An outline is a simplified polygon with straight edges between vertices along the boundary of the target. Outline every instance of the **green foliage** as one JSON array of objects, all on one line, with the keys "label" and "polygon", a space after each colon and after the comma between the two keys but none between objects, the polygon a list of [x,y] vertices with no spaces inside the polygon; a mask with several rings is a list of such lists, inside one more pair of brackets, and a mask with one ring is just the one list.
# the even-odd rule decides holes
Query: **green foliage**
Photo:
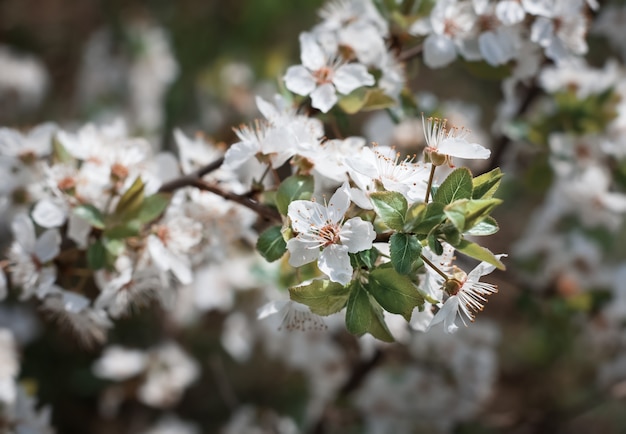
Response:
[{"label": "green foliage", "polygon": [[370,89],[362,87],[357,89],[348,95],[343,96],[338,103],[339,107],[347,114],[354,114],[360,111],[367,111],[378,110],[396,106],[396,101],[385,93],[382,89],[376,88]]},{"label": "green foliage", "polygon": [[462,234],[471,229],[489,215],[496,206],[503,202],[499,199],[479,199],[475,200],[461,199],[447,205],[444,209],[444,213],[448,218],[458,229]]},{"label": "green foliage", "polygon": [[276,195],[276,204],[279,212],[283,215],[287,215],[289,204],[295,200],[307,200],[311,198],[314,188],[314,181],[312,176],[294,175],[284,179],[278,188]]},{"label": "green foliage", "polygon": [[96,240],[94,243],[90,244],[87,250],[87,261],[88,265],[91,269],[96,270],[100,269],[104,267],[106,263],[106,250],[104,245],[100,240]]},{"label": "green foliage", "polygon": [[294,301],[307,305],[313,313],[324,316],[330,315],[340,311],[346,306],[350,293],[350,287],[326,280],[315,280],[307,285],[293,287],[289,289],[290,298]]},{"label": "green foliage", "polygon": [[421,266],[420,254],[421,254],[422,247],[416,236],[403,233],[394,233],[390,239],[390,250],[391,262],[395,270],[400,274],[406,275],[414,271],[417,267]]},{"label": "green foliage", "polygon": [[422,311],[425,299],[410,279],[397,273],[394,269],[388,268],[380,268],[370,272],[367,288],[368,292],[374,297],[381,307],[389,312],[402,315],[409,322],[414,308],[417,307]]},{"label": "green foliage", "polygon": [[286,251],[286,244],[281,231],[282,227],[279,225],[268,228],[260,235],[257,241],[256,247],[259,252],[267,261],[272,262],[281,258]]},{"label": "green foliage", "polygon": [[358,336],[368,333],[372,334],[376,338],[386,342],[393,342],[394,340],[384,320],[382,308],[374,298],[369,294],[357,279],[350,286],[350,295],[347,303],[346,312],[346,326],[349,332]]},{"label": "green foliage", "polygon": [[406,200],[402,194],[397,192],[383,191],[385,192],[375,192],[370,195],[370,198],[376,212],[381,219],[389,228],[400,231],[404,228],[405,216],[407,212],[408,205]]},{"label": "green foliage", "polygon": [[104,217],[100,210],[94,206],[89,204],[85,204],[77,206],[73,209],[73,213],[90,223],[91,226],[95,228],[102,229],[105,227],[105,222]]},{"label": "green foliage", "polygon": [[473,188],[472,173],[466,168],[459,168],[450,173],[450,174],[439,187],[433,198],[433,201],[439,203],[446,205],[451,203],[459,199],[472,199]]},{"label": "green foliage", "polygon": [[489,199],[493,197],[501,182],[502,177],[504,176],[500,169],[496,168],[489,172],[476,177],[472,180],[473,188],[472,199]]},{"label": "green foliage", "polygon": [[428,234],[432,231],[434,227],[441,223],[445,219],[444,206],[442,203],[432,202],[427,205],[422,203],[411,206],[407,214],[407,219],[404,231],[417,234]]},{"label": "green foliage", "polygon": [[473,242],[466,240],[464,240],[455,248],[459,251],[468,256],[478,260],[486,262],[492,265],[501,270],[505,270],[506,267],[504,265],[492,252],[485,248]]}]

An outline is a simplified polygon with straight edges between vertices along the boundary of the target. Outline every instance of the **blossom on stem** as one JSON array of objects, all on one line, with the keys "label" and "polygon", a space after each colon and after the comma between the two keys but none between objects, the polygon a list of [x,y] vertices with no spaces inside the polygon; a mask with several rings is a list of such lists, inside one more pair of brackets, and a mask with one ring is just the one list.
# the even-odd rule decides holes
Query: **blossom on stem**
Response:
[{"label": "blossom on stem", "polygon": [[345,182],[332,196],[326,207],[315,202],[303,200],[293,201],[288,208],[288,215],[291,220],[293,229],[298,235],[287,242],[287,248],[290,253],[289,264],[298,267],[317,260],[319,269],[331,278],[330,280],[346,285],[351,281],[353,269],[350,263],[349,253],[355,253],[371,248],[376,235],[372,224],[363,220],[359,217],[352,218],[344,223],[344,216],[350,204],[349,187]]},{"label": "blossom on stem", "polygon": [[358,63],[346,63],[339,57],[327,55],[312,33],[305,33],[300,34],[301,54],[302,64],[289,67],[284,77],[286,87],[291,91],[302,96],[311,95],[312,106],[325,113],[335,105],[338,100],[336,93],[347,94],[360,87],[373,85],[375,81],[374,77],[368,72],[365,65]]},{"label": "blossom on stem", "polygon": [[437,165],[441,165],[447,162],[452,168],[451,158],[454,157],[465,159],[486,159],[490,157],[491,151],[479,144],[475,143],[471,143],[466,139],[470,132],[463,128],[446,128],[447,120],[430,117],[426,119],[422,118],[423,128],[427,145],[425,152],[432,162]]},{"label": "blossom on stem", "polygon": [[[465,326],[467,326],[466,319],[473,322],[477,312],[482,311],[484,305],[487,301],[485,297],[498,292],[497,286],[495,285],[479,281],[480,277],[491,273],[496,267],[485,262],[482,262],[468,274],[453,266],[454,271],[452,276],[444,282],[443,289],[449,296],[432,320],[427,329],[430,329],[433,325],[443,322],[446,333],[453,333],[457,331],[458,327],[455,322],[458,315]],[[507,255],[496,255],[497,259]]]}]

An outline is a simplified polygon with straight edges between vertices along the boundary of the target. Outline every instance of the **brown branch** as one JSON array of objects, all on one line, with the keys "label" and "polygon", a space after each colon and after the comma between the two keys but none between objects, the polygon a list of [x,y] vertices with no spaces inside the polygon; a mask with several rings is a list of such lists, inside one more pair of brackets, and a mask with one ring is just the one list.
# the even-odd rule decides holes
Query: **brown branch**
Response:
[{"label": "brown branch", "polygon": [[418,56],[422,53],[423,49],[423,44],[418,44],[404,51],[400,52],[397,58],[400,61],[406,61]]},{"label": "brown branch", "polygon": [[224,158],[222,157],[207,165],[202,167],[195,171],[168,182],[164,184],[160,187],[159,192],[164,193],[170,193],[181,188],[193,185],[195,181],[202,178],[203,176],[216,170],[222,165]]},{"label": "brown branch", "polygon": [[219,187],[217,185],[206,182],[200,179],[193,179],[186,186],[192,186],[204,191],[209,191],[226,199],[246,207],[254,211],[266,220],[273,221],[278,223],[282,223],[282,217],[278,211],[253,200],[248,197],[236,194],[223,190]]}]

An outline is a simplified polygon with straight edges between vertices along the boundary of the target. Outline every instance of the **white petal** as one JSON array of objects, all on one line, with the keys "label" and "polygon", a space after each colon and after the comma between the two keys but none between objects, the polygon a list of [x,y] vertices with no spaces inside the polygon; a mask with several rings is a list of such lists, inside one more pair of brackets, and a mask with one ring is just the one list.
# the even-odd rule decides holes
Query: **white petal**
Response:
[{"label": "white petal", "polygon": [[289,260],[289,264],[295,267],[299,267],[305,264],[315,261],[320,255],[319,247],[315,247],[311,248],[311,245],[297,238],[292,238],[287,243],[287,249],[290,253]]},{"label": "white petal", "polygon": [[496,6],[496,15],[499,20],[506,26],[510,26],[519,23],[523,21],[525,16],[525,12],[523,8],[518,1],[514,0],[506,0],[499,2]]},{"label": "white petal", "polygon": [[444,326],[446,333],[454,333],[458,328],[455,323],[455,321],[458,311],[459,303],[460,299],[456,296],[452,296],[445,302],[441,308],[436,314],[426,329],[427,332],[432,326],[444,321]]},{"label": "white petal", "polygon": [[447,65],[456,59],[457,53],[455,45],[451,39],[442,35],[430,34],[424,42],[424,61],[427,66],[431,68],[440,68]]},{"label": "white petal", "polygon": [[68,220],[67,236],[77,244],[81,249],[86,249],[89,235],[91,231],[91,224],[86,220],[78,216],[73,213],[70,213]]},{"label": "white petal", "polygon": [[296,65],[288,68],[284,77],[285,87],[292,92],[304,96],[308,95],[316,88],[317,84],[313,76],[304,66]]},{"label": "white petal", "polygon": [[376,237],[376,233],[371,223],[363,220],[359,217],[354,217],[347,221],[343,226],[339,234],[342,244],[348,247],[348,252],[353,253],[370,249],[374,240]]},{"label": "white petal", "polygon": [[302,32],[299,37],[301,49],[301,63],[307,68],[312,71],[317,71],[326,65],[326,57],[321,47],[318,43],[315,36],[311,33],[307,32]]},{"label": "white petal", "polygon": [[35,252],[34,252],[41,262],[44,263],[56,257],[60,253],[61,236],[57,229],[49,229],[42,234],[37,240],[35,244]]},{"label": "white petal", "polygon": [[15,239],[20,246],[28,253],[34,253],[35,249],[35,240],[36,238],[34,225],[31,219],[25,214],[20,214],[14,218],[11,226]]},{"label": "white petal", "polygon": [[335,88],[331,83],[326,83],[316,88],[311,94],[312,106],[320,110],[321,112],[326,113],[335,105],[338,99],[336,93]]},{"label": "white petal", "polygon": [[533,23],[531,30],[531,40],[537,43],[544,48],[549,46],[551,44],[554,37],[554,25],[552,20],[542,17],[538,17]]},{"label": "white petal", "polygon": [[255,156],[256,153],[259,152],[259,148],[258,144],[250,141],[246,141],[244,142],[238,142],[229,147],[224,156],[224,166],[229,169],[236,169]]},{"label": "white petal", "polygon": [[358,206],[363,209],[369,210],[373,209],[373,205],[372,205],[370,200],[366,193],[362,190],[357,188],[351,188],[350,193],[352,201]]},{"label": "white petal", "polygon": [[256,96],[256,99],[255,99],[257,107],[261,113],[266,119],[271,120],[279,116],[279,113],[274,105],[268,102],[259,96]]},{"label": "white petal", "polygon": [[347,94],[360,87],[367,86],[371,86],[375,84],[375,78],[369,73],[364,65],[356,63],[352,63],[343,65],[336,70],[332,81],[340,93]]},{"label": "white petal", "polygon": [[275,314],[286,308],[289,301],[285,300],[278,300],[274,301],[270,301],[257,310],[257,319],[263,319]]},{"label": "white petal", "polygon": [[455,157],[466,159],[487,159],[490,157],[491,151],[476,143],[470,143],[467,141],[462,139],[450,138],[442,141],[438,148],[439,153]]},{"label": "white petal", "polygon": [[40,226],[46,228],[53,228],[61,226],[64,222],[66,217],[65,210],[49,199],[41,199],[35,206],[32,212],[32,219]]},{"label": "white petal", "polygon": [[[489,274],[495,270],[495,266],[483,261],[479,264],[469,273],[467,277],[467,281],[474,282],[478,281],[480,277]],[[498,259],[508,256],[505,254],[494,255]]]},{"label": "white petal", "polygon": [[312,225],[315,227],[323,227],[326,223],[327,211],[325,207],[315,202],[303,200],[297,200],[290,203],[288,207],[288,215],[291,220],[292,226],[295,231],[299,233],[306,233],[310,231]]},{"label": "white petal", "polygon": [[339,187],[333,195],[328,203],[327,208],[328,218],[332,223],[336,223],[340,222],[343,218],[350,204],[349,186],[347,182],[344,182],[341,187]]},{"label": "white petal", "polygon": [[478,42],[481,54],[486,62],[491,65],[494,66],[502,65],[508,61],[513,51],[510,47],[506,46],[506,41],[504,38],[497,36],[493,31],[488,31],[482,33],[479,37]]},{"label": "white petal", "polygon": [[319,269],[325,274],[329,276],[330,280],[345,285],[349,283],[352,279],[353,270],[350,261],[348,253],[348,247],[343,245],[333,244],[323,250],[319,258],[318,265]]}]

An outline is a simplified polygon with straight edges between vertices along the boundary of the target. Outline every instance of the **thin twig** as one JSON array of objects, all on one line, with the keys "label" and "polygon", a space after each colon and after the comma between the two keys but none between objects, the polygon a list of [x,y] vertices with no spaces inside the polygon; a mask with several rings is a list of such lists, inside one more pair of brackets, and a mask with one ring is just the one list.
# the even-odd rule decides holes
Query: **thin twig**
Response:
[{"label": "thin twig", "polygon": [[428,204],[432,186],[436,165],[432,164],[429,178],[425,197],[424,203]]},{"label": "thin twig", "polygon": [[406,61],[411,59],[414,57],[416,57],[422,53],[423,49],[423,44],[419,44],[401,52],[398,56],[398,60],[401,61]]},{"label": "thin twig", "polygon": [[428,265],[436,272],[446,280],[448,280],[450,277],[447,275],[436,266],[428,259],[423,255],[420,255],[421,259]]},{"label": "thin twig", "polygon": [[280,213],[274,209],[259,203],[247,197],[222,190],[219,186],[206,182],[200,179],[195,179],[188,183],[187,186],[192,186],[204,191],[209,191],[226,199],[246,207],[254,211],[267,220],[274,221],[280,223],[282,220]]},{"label": "thin twig", "polygon": [[163,184],[159,190],[162,193],[170,193],[182,188],[192,185],[194,181],[202,178],[203,176],[216,170],[222,165],[225,158],[221,157],[209,164],[200,168],[195,171]]}]

